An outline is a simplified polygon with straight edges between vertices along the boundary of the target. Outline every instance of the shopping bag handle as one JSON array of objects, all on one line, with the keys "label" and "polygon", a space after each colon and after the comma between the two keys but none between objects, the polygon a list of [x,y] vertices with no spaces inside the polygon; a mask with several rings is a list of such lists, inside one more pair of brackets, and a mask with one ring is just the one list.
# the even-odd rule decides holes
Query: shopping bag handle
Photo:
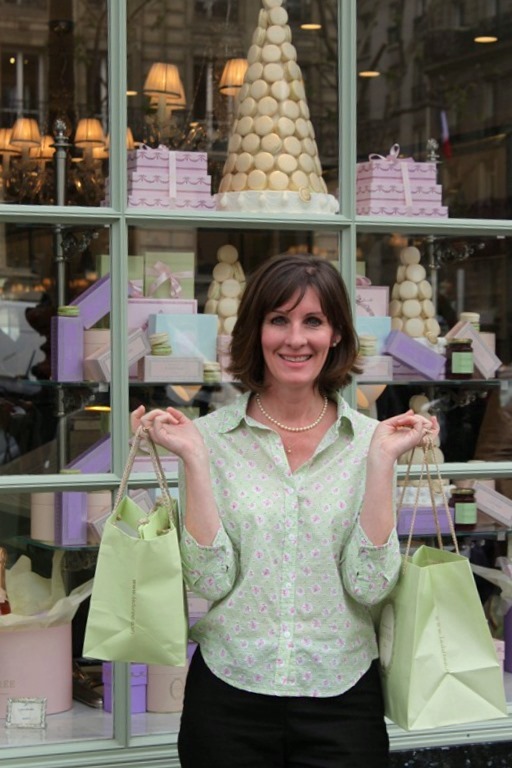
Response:
[{"label": "shopping bag handle", "polygon": [[[140,447],[140,443],[145,440],[147,444],[149,454],[154,467],[164,502],[171,511],[173,508],[173,502],[171,498],[164,471],[155,444],[146,427],[140,426],[136,431],[126,463],[118,490],[114,502],[114,510],[117,508],[127,491],[128,480],[133,467],[135,458]],[[173,519],[171,523],[177,523]]]},{"label": "shopping bag handle", "polygon": [[[405,569],[412,544],[417,511],[419,503],[419,497],[421,486],[421,481],[426,477],[430,495],[432,508],[435,524],[439,549],[444,549],[434,493],[433,480],[431,472],[431,465],[435,468],[436,478],[439,482],[440,493],[448,522],[452,541],[456,553],[459,554],[459,548],[454,525],[449,508],[438,463],[435,457],[433,438],[427,436],[423,444],[423,452],[422,463],[416,493],[408,536],[404,561],[404,569]],[[398,506],[398,515],[402,508],[407,482],[410,478],[413,454],[411,450],[408,463],[406,474]],[[429,456],[434,458],[429,465]]]}]

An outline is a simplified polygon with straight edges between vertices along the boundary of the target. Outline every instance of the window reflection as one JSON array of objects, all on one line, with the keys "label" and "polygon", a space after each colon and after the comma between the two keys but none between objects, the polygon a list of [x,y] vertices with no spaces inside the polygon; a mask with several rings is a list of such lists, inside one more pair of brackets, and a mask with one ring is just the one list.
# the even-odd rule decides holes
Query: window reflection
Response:
[{"label": "window reflection", "polygon": [[358,77],[358,158],[363,161],[371,153],[386,154],[394,142],[399,143],[403,156],[425,161],[427,140],[432,137],[438,140],[440,150],[438,180],[443,186],[443,204],[449,206],[449,217],[492,218],[510,218],[512,211],[510,181],[507,174],[510,152],[507,126],[511,117],[510,100],[506,98],[508,73],[512,64],[508,43],[512,18],[512,3],[506,0],[499,3],[440,2],[430,0],[420,3],[372,3],[358,1],[358,71],[376,71],[381,76],[372,78]]},{"label": "window reflection", "polygon": [[[3,5],[0,33],[0,147],[1,173],[0,202],[31,204],[99,205],[104,198],[103,177],[108,170],[105,157],[91,153],[73,139],[80,120],[85,118],[98,120],[108,135],[107,66],[107,0],[76,5],[70,2],[27,2]],[[64,190],[58,190],[59,177],[54,170],[54,146],[57,120],[61,122],[68,144],[66,148]],[[13,47],[11,41],[16,38],[27,40],[26,47]],[[25,128],[23,135],[14,142],[16,126]],[[27,132],[31,120],[34,130]],[[30,30],[29,39],[25,30]]]}]

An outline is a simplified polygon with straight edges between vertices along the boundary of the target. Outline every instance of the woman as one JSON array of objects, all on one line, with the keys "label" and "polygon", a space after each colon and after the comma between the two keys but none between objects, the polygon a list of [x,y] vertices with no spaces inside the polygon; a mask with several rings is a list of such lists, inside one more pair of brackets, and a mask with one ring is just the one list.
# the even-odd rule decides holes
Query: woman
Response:
[{"label": "woman", "polygon": [[146,425],[155,441],[181,457],[180,506],[183,517],[181,544],[185,579],[191,590],[213,602],[208,614],[193,627],[191,635],[199,644],[188,673],[178,746],[182,768],[273,768],[341,768],[385,768],[389,754],[377,663],[377,647],[370,609],[390,592],[398,577],[400,557],[394,517],[394,467],[396,458],[438,430],[435,421],[410,412],[379,423],[350,408],[339,393],[357,370],[357,341],[345,286],[332,264],[308,255],[281,255],[262,264],[249,281],[241,303],[231,345],[232,373],[248,390],[232,404],[193,422],[174,409],[146,413],[142,405],[132,415],[132,426]]}]

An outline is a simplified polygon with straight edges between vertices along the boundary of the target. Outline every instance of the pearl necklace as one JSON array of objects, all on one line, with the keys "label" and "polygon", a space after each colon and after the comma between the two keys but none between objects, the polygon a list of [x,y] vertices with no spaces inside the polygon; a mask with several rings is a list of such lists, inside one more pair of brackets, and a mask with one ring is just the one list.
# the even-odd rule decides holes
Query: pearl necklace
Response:
[{"label": "pearl necklace", "polygon": [[269,415],[262,405],[261,399],[259,394],[256,394],[255,397],[257,405],[264,416],[272,423],[283,430],[291,432],[302,432],[311,430],[319,424],[323,418],[327,410],[328,404],[328,398],[324,396],[324,403],[320,414],[315,421],[308,425],[299,427],[292,427],[283,424]]}]

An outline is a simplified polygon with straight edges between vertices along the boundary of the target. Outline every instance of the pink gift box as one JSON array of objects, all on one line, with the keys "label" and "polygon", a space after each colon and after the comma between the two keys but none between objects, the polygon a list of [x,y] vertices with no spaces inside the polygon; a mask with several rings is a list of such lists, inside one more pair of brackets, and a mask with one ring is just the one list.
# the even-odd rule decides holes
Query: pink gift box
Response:
[{"label": "pink gift box", "polygon": [[169,151],[167,147],[161,146],[154,148],[144,146],[127,152],[127,163],[128,171],[139,170],[145,168],[151,168],[151,173],[155,173],[158,168],[168,173],[169,165]]},{"label": "pink gift box", "polygon": [[[382,181],[362,181],[357,184],[356,193],[358,203],[367,203],[385,205],[391,202],[398,204],[404,204],[404,192],[403,185],[398,183]],[[439,206],[442,205],[442,189],[441,185],[423,185],[415,183],[411,185],[411,195],[415,203],[424,203],[422,202],[434,203]]]},{"label": "pink gift box", "polygon": [[425,346],[401,331],[394,330],[389,334],[384,344],[383,353],[389,355],[412,368],[429,380],[439,380],[444,378],[445,366],[446,361],[445,357],[429,349]]},{"label": "pink gift box", "polygon": [[194,193],[200,193],[204,195],[211,195],[211,176],[207,175],[203,176],[185,176],[176,178],[175,185],[177,196],[181,196],[185,194]]},{"label": "pink gift box", "polygon": [[357,163],[356,172],[356,182],[365,181],[376,181],[381,180],[389,182],[394,181],[403,182],[405,175],[412,181],[423,185],[436,184],[437,178],[437,167],[435,161],[417,162],[412,158],[399,157],[400,148],[398,144],[393,144],[387,157],[376,154],[371,154],[368,161]]},{"label": "pink gift box", "polygon": [[205,175],[207,172],[208,157],[206,152],[169,151],[169,171],[171,176],[177,177],[182,176],[186,173],[189,177],[194,174],[199,175]]},{"label": "pink gift box", "polygon": [[159,173],[152,173],[136,171],[129,174],[128,183],[128,192],[141,191],[162,192],[166,196],[169,192],[169,176],[168,172],[163,171]]},{"label": "pink gift box", "polygon": [[110,312],[110,295],[111,289],[110,274],[105,274],[69,304],[78,306],[80,310],[80,317],[83,327],[88,329]]},{"label": "pink gift box", "polygon": [[[414,534],[423,535],[435,534],[437,532],[432,506],[428,507],[418,506],[415,519],[414,528]],[[413,514],[413,507],[402,507],[399,511],[397,518],[397,533],[400,535],[409,535]],[[444,506],[437,508],[437,513],[440,532],[444,534],[449,534],[451,529]],[[449,507],[449,512],[453,520],[453,511]]]},{"label": "pink gift box", "polygon": [[87,544],[87,493],[82,491],[63,491],[55,493],[54,542],[59,545],[70,546],[76,545],[77,546]]},{"label": "pink gift box", "polygon": [[356,203],[356,214],[361,215],[403,216],[410,216],[428,218],[446,218],[448,215],[448,208],[443,206],[438,206],[437,204],[421,203],[415,203],[410,207],[403,205],[396,205],[387,203],[381,204]]},{"label": "pink gift box", "polygon": [[8,698],[22,698],[27,697],[46,698],[46,714],[54,714],[72,709],[72,655],[71,622],[62,625],[40,628],[18,630],[0,629],[0,718],[5,718]]},{"label": "pink gift box", "polygon": [[416,162],[413,158],[399,158],[399,145],[394,143],[388,156],[370,155],[368,161],[356,165],[356,211],[358,215],[415,216],[430,218],[445,218],[448,214],[448,209],[442,205],[441,187],[436,184],[437,171],[435,162]]},{"label": "pink gift box", "polygon": [[161,193],[152,197],[150,193],[142,192],[137,192],[129,195],[127,205],[130,207],[136,207],[158,209],[171,209],[170,200],[169,196]]},{"label": "pink gift box", "polygon": [[159,299],[147,298],[128,299],[128,329],[140,328],[147,331],[149,315],[168,314],[197,314],[197,299],[179,299],[163,298]]},{"label": "pink gift box", "polygon": [[164,382],[169,383],[173,382],[196,383],[202,383],[204,375],[202,359],[193,357],[187,358],[177,357],[173,355],[166,356],[150,355],[146,355],[138,362],[138,380],[146,382]]},{"label": "pink gift box", "polygon": [[391,357],[392,361],[392,378],[395,380],[423,381],[425,377],[413,368]]},{"label": "pink gift box", "polygon": [[216,208],[215,202],[212,196],[193,197],[189,194],[186,198],[176,198],[171,200],[170,209],[173,210],[215,210]]},{"label": "pink gift box", "polygon": [[387,316],[389,313],[389,286],[372,286],[356,286],[356,315],[361,316]]},{"label": "pink gift box", "polygon": [[[143,664],[131,663],[130,668],[131,714],[146,712],[147,702],[147,692],[148,670],[147,665]],[[104,685],[103,702],[103,707],[105,711],[112,712],[112,696],[113,692],[112,675],[112,662],[103,662],[102,667],[102,680]]]},{"label": "pink gift box", "polygon": [[67,382],[77,382],[83,380],[83,362],[84,330],[82,317],[74,317],[52,316],[51,321],[51,376],[54,381]]},{"label": "pink gift box", "polygon": [[182,667],[170,666],[148,665],[148,672],[147,699],[147,711],[164,713],[169,712],[181,712],[183,705],[183,700],[186,678],[188,670],[188,665]]},{"label": "pink gift box", "polygon": [[199,175],[204,176],[207,172],[207,164],[208,158],[206,152],[169,151],[167,147],[161,146],[154,148],[144,146],[127,152],[128,171],[142,171],[149,168],[148,173],[164,172],[175,178],[185,172],[189,175]]},{"label": "pink gift box", "polygon": [[360,358],[360,362],[363,369],[362,373],[357,375],[357,382],[372,381],[391,381],[393,378],[393,360],[390,356],[384,355],[372,355]]}]

